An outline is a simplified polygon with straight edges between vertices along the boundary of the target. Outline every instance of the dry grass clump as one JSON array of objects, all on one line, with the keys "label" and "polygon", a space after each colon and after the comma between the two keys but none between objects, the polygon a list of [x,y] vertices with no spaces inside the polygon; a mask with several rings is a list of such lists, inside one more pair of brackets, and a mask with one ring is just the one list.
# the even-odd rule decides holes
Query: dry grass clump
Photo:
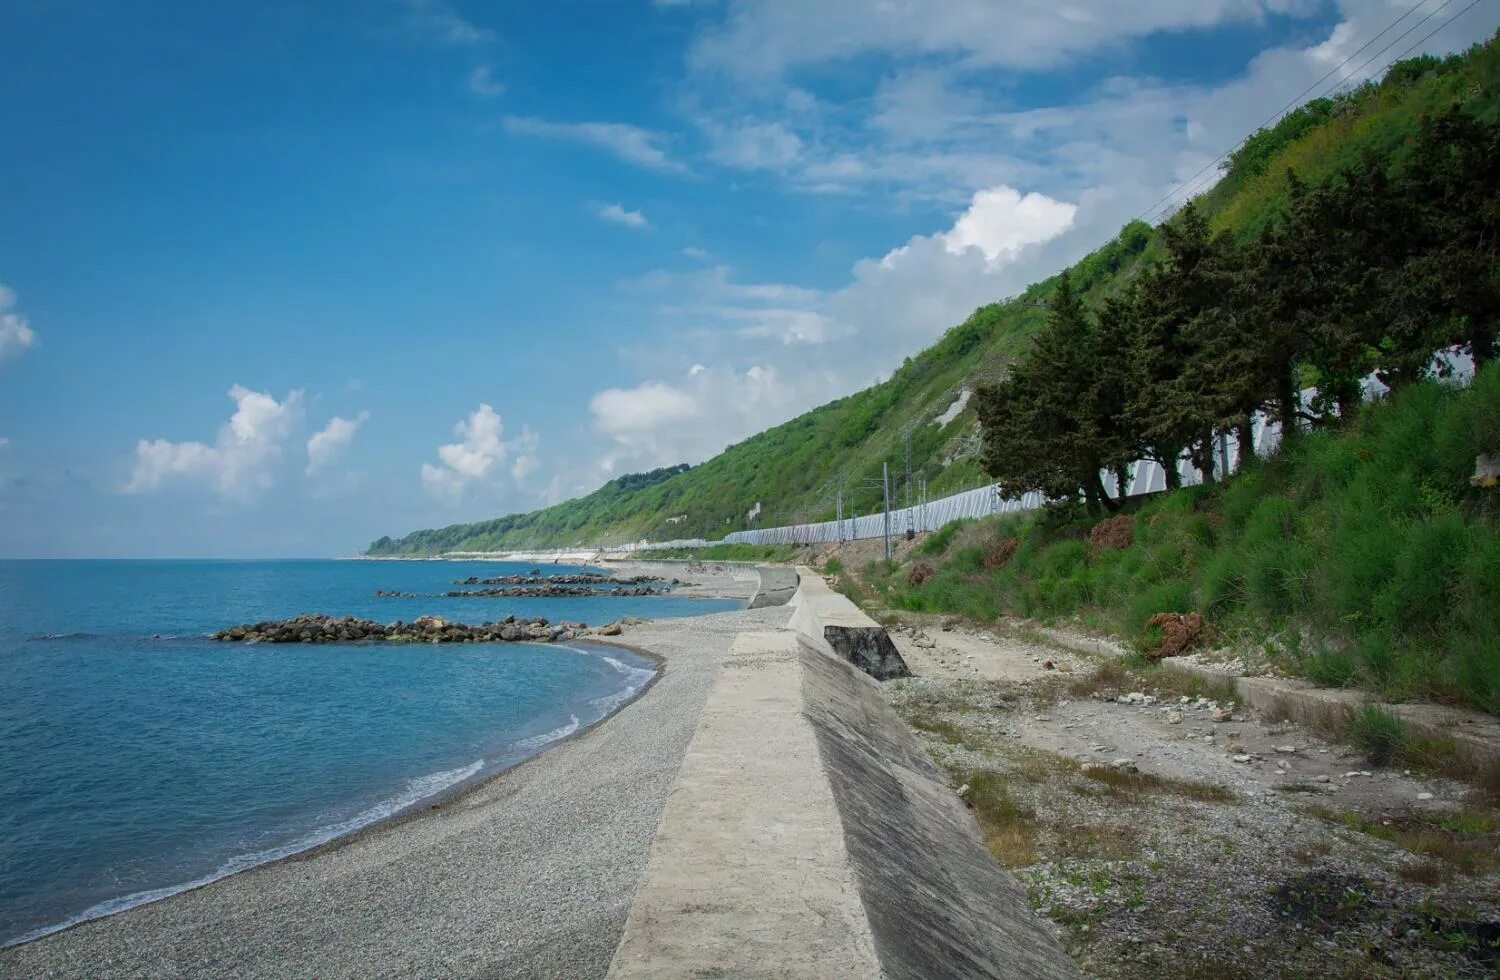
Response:
[{"label": "dry grass clump", "polygon": [[1183,613],[1171,613],[1163,612],[1152,615],[1146,622],[1146,635],[1156,641],[1142,652],[1146,660],[1151,661],[1181,655],[1206,637],[1206,624],[1202,615],[1196,612]]},{"label": "dry grass clump", "polygon": [[966,798],[977,819],[987,848],[1001,866],[1008,868],[1025,867],[1037,861],[1037,837],[1039,827],[1034,810],[1016,800],[1010,791],[1006,777],[990,770],[973,770],[965,777],[969,788]]},{"label": "dry grass clump", "polygon": [[1105,792],[1126,802],[1139,802],[1147,795],[1170,794],[1207,803],[1234,803],[1238,797],[1228,788],[1218,785],[1160,776],[1126,767],[1118,768],[1093,765],[1082,768],[1082,775],[1106,787]]},{"label": "dry grass clump", "polygon": [[[1367,818],[1353,810],[1334,811],[1321,805],[1307,808],[1309,814],[1394,844],[1411,853],[1459,874],[1475,876],[1500,872],[1500,823],[1492,812],[1475,809],[1452,811],[1420,811],[1376,820]],[[1438,873],[1436,869],[1419,867],[1403,870],[1403,876],[1429,877]]]},{"label": "dry grass clump", "polygon": [[1020,538],[1016,536],[1011,536],[997,539],[985,547],[981,561],[981,567],[986,571],[992,571],[1004,568],[1015,555],[1020,545]]},{"label": "dry grass clump", "polygon": [[1088,555],[1090,559],[1102,551],[1127,549],[1132,543],[1135,518],[1129,514],[1120,514],[1095,524],[1089,531]]},{"label": "dry grass clump", "polygon": [[964,733],[960,726],[936,714],[921,712],[906,715],[905,719],[908,725],[915,730],[932,734],[952,744],[961,744],[964,740]]}]

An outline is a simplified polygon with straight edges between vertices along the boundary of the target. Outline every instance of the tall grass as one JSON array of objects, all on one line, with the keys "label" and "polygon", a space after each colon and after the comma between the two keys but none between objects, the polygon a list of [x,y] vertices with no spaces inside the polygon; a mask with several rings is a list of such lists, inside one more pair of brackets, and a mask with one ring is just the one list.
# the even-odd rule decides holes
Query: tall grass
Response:
[{"label": "tall grass", "polygon": [[[1464,389],[1431,380],[1366,407],[1341,430],[1308,433],[1290,441],[1276,458],[1253,463],[1219,487],[1190,487],[1140,505],[1131,546],[1088,556],[1084,540],[1089,522],[983,522],[929,538],[930,556],[940,556],[935,579],[920,587],[908,587],[902,575],[888,575],[878,584],[892,606],[991,617],[1002,612],[1046,619],[1084,613],[1128,636],[1138,636],[1152,613],[1199,611],[1223,631],[1278,638],[1289,665],[1320,684],[1363,684],[1390,699],[1424,698],[1466,704],[1500,715],[1500,498],[1468,484],[1477,453],[1500,451],[1500,365],[1492,365]],[[982,568],[983,546],[990,540],[1011,534],[1022,539],[1014,557],[1000,570]]]}]

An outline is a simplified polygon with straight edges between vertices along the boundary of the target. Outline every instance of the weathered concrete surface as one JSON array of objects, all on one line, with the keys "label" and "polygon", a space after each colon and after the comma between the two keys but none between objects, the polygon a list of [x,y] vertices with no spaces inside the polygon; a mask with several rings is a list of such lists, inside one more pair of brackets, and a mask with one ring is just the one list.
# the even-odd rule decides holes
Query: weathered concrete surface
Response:
[{"label": "weathered concrete surface", "polygon": [[805,711],[817,734],[822,760],[843,822],[845,839],[882,969],[890,977],[975,977],[1040,978],[1081,976],[1076,966],[1032,909],[1022,888],[986,852],[974,819],[882,695],[876,682],[803,642],[801,656]]},{"label": "weathered concrete surface", "polygon": [[846,597],[830,588],[822,577],[804,565],[797,568],[799,586],[788,604],[794,609],[789,627],[802,635],[817,648],[849,663],[878,680],[909,676],[910,671],[884,628],[874,621]]},{"label": "weathered concrete surface", "polygon": [[749,608],[759,608],[786,605],[795,593],[799,584],[799,576],[795,569],[785,566],[762,565],[758,567],[759,583],[758,590],[749,603]]},{"label": "weathered concrete surface", "polygon": [[836,977],[1076,977],[1076,967],[1031,908],[1021,887],[986,853],[974,819],[883,697],[877,682],[812,638],[790,631],[741,634],[703,707],[700,723],[664,810],[647,868],[608,975],[619,978],[729,976]]},{"label": "weathered concrete surface", "polygon": [[853,877],[834,800],[820,765],[817,741],[803,711],[799,646],[792,633],[742,633],[735,642],[707,702],[661,819],[642,888],[632,904],[623,937],[610,967],[609,977],[784,976],[809,977],[878,977],[880,973],[867,921]]}]

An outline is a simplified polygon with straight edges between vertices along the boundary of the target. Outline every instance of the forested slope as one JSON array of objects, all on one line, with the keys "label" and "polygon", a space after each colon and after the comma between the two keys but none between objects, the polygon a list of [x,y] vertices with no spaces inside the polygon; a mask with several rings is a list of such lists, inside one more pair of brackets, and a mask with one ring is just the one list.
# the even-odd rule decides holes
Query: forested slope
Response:
[{"label": "forested slope", "polygon": [[[745,526],[759,504],[755,525],[766,526],[833,517],[833,486],[840,482],[852,489],[878,479],[882,461],[898,462],[903,457],[903,430],[911,428],[913,473],[926,478],[933,495],[972,486],[984,478],[974,405],[968,405],[947,422],[936,423],[966,389],[1004,372],[1048,318],[1044,305],[1058,285],[1055,278],[1035,284],[1015,299],[982,307],[931,347],[908,360],[885,381],[744,440],[698,466],[620,477],[590,494],[543,510],[376,540],[370,555],[410,555],[529,547],[609,544],[642,539],[715,538]],[[1292,192],[1291,169],[1303,183],[1316,184],[1358,160],[1400,161],[1424,117],[1458,104],[1475,117],[1493,122],[1500,52],[1494,41],[1445,59],[1425,57],[1396,64],[1383,79],[1334,98],[1316,100],[1256,134],[1229,158],[1223,179],[1195,203],[1212,229],[1248,242],[1286,211]],[[1069,270],[1073,290],[1089,307],[1099,307],[1162,258],[1162,231],[1135,221]],[[867,513],[877,501],[878,488],[854,497],[852,507]]]}]

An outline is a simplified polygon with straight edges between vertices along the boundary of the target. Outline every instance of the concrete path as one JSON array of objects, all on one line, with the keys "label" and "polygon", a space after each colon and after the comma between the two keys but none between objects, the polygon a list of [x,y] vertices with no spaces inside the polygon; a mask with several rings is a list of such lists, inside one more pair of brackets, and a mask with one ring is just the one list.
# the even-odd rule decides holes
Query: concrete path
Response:
[{"label": "concrete path", "polygon": [[793,633],[743,633],[737,638],[710,696],[659,825],[643,887],[635,899],[609,977],[651,978],[747,975],[806,977],[878,977],[880,971],[828,781],[823,776],[816,737],[802,710],[799,646]]}]

